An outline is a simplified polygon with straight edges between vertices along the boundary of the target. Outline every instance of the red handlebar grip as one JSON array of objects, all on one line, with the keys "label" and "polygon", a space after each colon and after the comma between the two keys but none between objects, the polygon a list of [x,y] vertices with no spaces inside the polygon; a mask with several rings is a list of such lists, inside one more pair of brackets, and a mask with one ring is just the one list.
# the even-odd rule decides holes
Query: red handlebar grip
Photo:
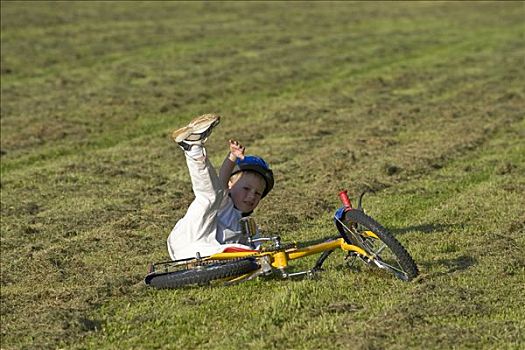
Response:
[{"label": "red handlebar grip", "polygon": [[339,196],[344,206],[344,207],[348,208],[352,208],[351,202],[349,198],[346,190],[344,190],[339,192]]}]

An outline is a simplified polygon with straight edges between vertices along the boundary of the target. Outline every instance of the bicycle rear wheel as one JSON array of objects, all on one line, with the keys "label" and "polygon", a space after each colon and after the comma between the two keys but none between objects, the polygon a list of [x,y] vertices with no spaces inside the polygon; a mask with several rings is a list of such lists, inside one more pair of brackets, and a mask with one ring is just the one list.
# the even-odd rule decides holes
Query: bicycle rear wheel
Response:
[{"label": "bicycle rear wheel", "polygon": [[367,264],[376,266],[392,274],[403,281],[409,281],[417,276],[419,272],[416,264],[410,255],[397,239],[380,224],[361,210],[354,209],[346,212],[344,216],[343,223],[340,228],[340,232],[347,243],[358,246],[367,252],[373,259],[354,253],[354,255],[358,257]]},{"label": "bicycle rear wheel", "polygon": [[171,288],[179,288],[191,285],[203,285],[214,281],[223,280],[229,280],[257,270],[260,267],[254,259],[243,259],[232,261],[216,261],[212,263],[201,264],[197,266],[184,265],[181,270],[166,272],[159,273],[153,272],[147,275],[145,279],[146,284],[160,289]]}]

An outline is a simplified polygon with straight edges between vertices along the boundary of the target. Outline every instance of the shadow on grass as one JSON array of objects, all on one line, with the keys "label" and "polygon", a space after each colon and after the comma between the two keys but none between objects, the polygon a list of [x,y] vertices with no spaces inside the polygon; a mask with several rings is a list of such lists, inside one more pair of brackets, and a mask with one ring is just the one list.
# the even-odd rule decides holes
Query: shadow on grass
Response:
[{"label": "shadow on grass", "polygon": [[423,224],[421,225],[416,225],[403,228],[390,228],[389,231],[395,235],[399,235],[411,232],[432,233],[436,233],[448,231],[448,230],[456,225],[444,224]]},{"label": "shadow on grass", "polygon": [[426,271],[436,267],[445,267],[447,271],[438,272],[431,275],[436,276],[445,275],[456,272],[466,270],[477,263],[476,259],[470,256],[463,255],[456,258],[448,259],[440,259],[432,262],[420,263],[425,267]]}]

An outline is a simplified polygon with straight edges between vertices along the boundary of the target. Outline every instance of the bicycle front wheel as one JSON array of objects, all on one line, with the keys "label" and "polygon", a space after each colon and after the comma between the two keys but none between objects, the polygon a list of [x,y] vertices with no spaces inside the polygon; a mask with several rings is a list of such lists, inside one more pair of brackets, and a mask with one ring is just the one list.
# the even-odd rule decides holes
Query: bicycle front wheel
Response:
[{"label": "bicycle front wheel", "polygon": [[356,253],[353,254],[370,265],[374,265],[392,274],[403,281],[409,281],[417,276],[419,272],[416,264],[410,255],[397,239],[380,224],[362,211],[354,209],[346,212],[343,221],[343,226],[341,234],[347,243],[355,245],[360,247],[368,253],[369,257],[362,256]]},{"label": "bicycle front wheel", "polygon": [[179,288],[191,285],[204,285],[214,281],[223,280],[230,280],[235,278],[255,271],[260,267],[254,259],[243,259],[232,261],[223,261],[195,266],[187,266],[180,270],[176,271],[155,273],[155,272],[148,274],[145,279],[145,283],[159,289],[172,288]]}]

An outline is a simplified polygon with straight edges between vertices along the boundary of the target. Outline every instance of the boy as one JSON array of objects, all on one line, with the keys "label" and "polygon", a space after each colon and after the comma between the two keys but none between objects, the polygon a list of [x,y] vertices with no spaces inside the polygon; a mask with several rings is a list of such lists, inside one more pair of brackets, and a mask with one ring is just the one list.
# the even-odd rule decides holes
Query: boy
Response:
[{"label": "boy", "polygon": [[273,174],[267,163],[261,158],[256,156],[245,156],[245,149],[238,141],[229,140],[230,152],[224,161],[218,175],[208,159],[204,145],[213,128],[220,122],[220,116],[212,114],[206,114],[192,120],[188,125],[173,132],[172,139],[184,150],[195,196],[184,217],[178,221],[168,237],[167,243],[170,256],[172,260],[177,260],[201,256],[207,256],[224,251],[251,249],[248,245],[247,238],[241,232],[240,219],[251,214],[258,204],[260,200],[270,192],[274,184]]}]

